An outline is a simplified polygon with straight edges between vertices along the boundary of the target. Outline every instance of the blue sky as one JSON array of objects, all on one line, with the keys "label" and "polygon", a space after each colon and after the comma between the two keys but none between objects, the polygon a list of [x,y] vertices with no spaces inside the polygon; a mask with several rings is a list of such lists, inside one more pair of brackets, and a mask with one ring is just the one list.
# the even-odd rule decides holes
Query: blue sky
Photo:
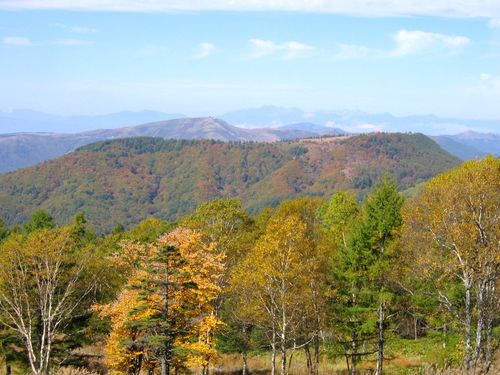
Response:
[{"label": "blue sky", "polygon": [[215,115],[235,109],[269,104],[313,110],[362,110],[370,112],[390,112],[397,115],[422,114],[482,119],[500,119],[500,0],[470,0],[466,2],[431,0],[399,2],[392,0],[312,1],[298,0],[254,1],[196,0],[189,1],[121,0],[0,0],[0,109],[27,108],[58,114],[95,114],[126,110],[151,109],[195,115]]}]

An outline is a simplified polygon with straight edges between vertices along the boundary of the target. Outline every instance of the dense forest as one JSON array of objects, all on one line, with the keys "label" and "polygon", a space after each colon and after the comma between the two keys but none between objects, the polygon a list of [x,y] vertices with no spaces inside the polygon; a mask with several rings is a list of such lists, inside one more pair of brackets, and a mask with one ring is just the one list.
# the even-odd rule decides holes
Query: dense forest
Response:
[{"label": "dense forest", "polygon": [[160,138],[134,138],[106,141],[85,146],[74,152],[36,166],[0,175],[0,216],[10,225],[23,223],[39,208],[49,211],[59,223],[69,223],[77,212],[83,212],[98,233],[109,233],[118,223],[128,228],[151,216],[172,222],[192,213],[197,206],[206,201],[218,198],[240,198],[244,208],[254,213],[267,206],[277,206],[281,201],[303,194],[319,197],[331,195],[334,190],[349,190],[361,198],[367,194],[376,180],[387,170],[394,177],[400,189],[404,190],[412,188],[443,171],[459,165],[460,160],[441,149],[433,140],[421,134],[378,133],[347,137],[308,139],[270,143],[244,142],[224,142],[205,140],[164,140]]},{"label": "dense forest", "polygon": [[[500,334],[499,299],[500,244],[500,159],[492,157],[464,163],[425,182],[408,198],[400,192],[442,167],[434,163],[421,164],[430,154],[412,151],[407,142],[428,142],[417,135],[366,136],[345,139],[334,146],[318,143],[263,145],[147,140],[127,140],[94,144],[64,158],[58,167],[52,162],[3,177],[2,181],[19,177],[18,189],[28,189],[34,178],[26,173],[58,170],[61,176],[87,175],[94,185],[107,187],[96,170],[108,163],[127,165],[127,171],[136,170],[137,181],[122,179],[139,190],[162,185],[143,177],[142,168],[160,169],[180,161],[174,156],[181,150],[192,157],[184,159],[187,175],[200,166],[218,166],[220,179],[230,179],[230,162],[247,160],[231,174],[240,184],[221,184],[221,190],[247,188],[250,195],[262,192],[259,209],[249,211],[240,200],[212,193],[198,196],[196,210],[185,216],[181,205],[175,222],[149,217],[128,230],[119,224],[107,235],[96,234],[86,213],[76,213],[71,221],[58,226],[50,211],[36,210],[26,222],[14,226],[0,222],[0,351],[3,373],[116,374],[289,374],[432,373],[455,370],[467,373],[498,373]],[[265,206],[273,186],[268,180],[259,181],[265,169],[279,166],[304,170],[313,166],[302,159],[307,156],[316,161],[334,152],[333,160],[353,158],[346,150],[364,150],[371,164],[362,164],[357,153],[356,164],[342,164],[351,181],[327,179],[326,184],[332,184],[322,197],[306,193],[318,190],[298,189],[294,198],[284,199],[289,185],[285,185],[279,203]],[[82,195],[88,187],[75,178],[58,187],[57,175],[38,175],[39,184],[53,183],[51,192],[72,187]],[[383,161],[393,175],[374,171],[370,179],[356,180],[356,171]],[[216,164],[203,158],[196,163],[204,148],[217,147],[221,155]],[[33,206],[37,206],[37,193],[19,195],[9,192],[24,205],[29,194]],[[391,158],[412,164],[394,169]],[[95,170],[81,161],[86,158],[95,163]],[[135,203],[153,207],[158,200]],[[212,176],[203,176],[210,190]],[[191,179],[180,191],[193,188]],[[106,164],[97,156],[103,153],[108,157]],[[250,162],[259,154],[261,165]],[[176,200],[175,196],[163,195],[164,200]],[[405,159],[404,152],[411,153],[413,159]],[[403,143],[404,153],[396,147]]]}]

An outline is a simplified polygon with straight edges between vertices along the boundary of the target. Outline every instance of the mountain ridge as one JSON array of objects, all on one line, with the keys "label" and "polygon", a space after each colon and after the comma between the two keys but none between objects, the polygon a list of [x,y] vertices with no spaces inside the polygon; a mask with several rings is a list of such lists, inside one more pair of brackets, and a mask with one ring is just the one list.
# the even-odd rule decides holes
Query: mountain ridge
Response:
[{"label": "mountain ridge", "polygon": [[426,136],[419,134],[381,133],[341,137],[307,139],[267,143],[257,142],[225,142],[214,140],[168,140],[147,137],[107,140],[83,146],[76,151],[37,165],[0,175],[0,216],[10,225],[24,222],[34,210],[40,208],[48,210],[58,221],[64,223],[70,221],[77,212],[83,211],[99,232],[108,232],[117,224],[132,225],[149,216],[155,216],[161,219],[173,220],[190,212],[200,203],[214,198],[239,197],[247,208],[254,210],[300,194],[323,196],[339,189],[350,190],[362,195],[366,193],[374,182],[386,171],[394,175],[401,189],[410,188],[460,163],[458,159],[446,152]]},{"label": "mountain ridge", "polygon": [[[114,129],[101,129],[72,134],[62,133],[13,133],[0,135],[0,173],[26,167],[70,152],[82,145],[107,139],[143,136],[153,136],[168,139],[213,139],[225,141],[248,141],[273,142],[281,140],[312,137],[327,134],[327,131],[316,132],[298,129],[271,129],[267,128],[255,129],[246,129],[235,127],[220,119],[212,117],[199,117],[197,118],[183,118],[152,122],[133,126]],[[332,135],[341,133],[337,129]]]}]

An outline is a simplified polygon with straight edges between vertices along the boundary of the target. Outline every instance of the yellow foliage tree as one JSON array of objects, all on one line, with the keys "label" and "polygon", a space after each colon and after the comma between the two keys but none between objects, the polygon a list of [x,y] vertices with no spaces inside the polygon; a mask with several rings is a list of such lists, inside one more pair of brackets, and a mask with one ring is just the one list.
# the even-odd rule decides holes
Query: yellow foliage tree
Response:
[{"label": "yellow foliage tree", "polygon": [[428,182],[422,191],[406,208],[404,216],[405,224],[403,241],[412,252],[416,266],[427,276],[433,276],[438,285],[444,286],[448,282],[461,282],[465,296],[459,309],[455,309],[454,303],[442,288],[438,288],[441,302],[460,316],[460,320],[464,327],[465,358],[464,363],[467,370],[473,370],[482,358],[487,371],[491,363],[494,345],[492,332],[494,320],[498,318],[499,301],[498,286],[500,267],[500,159],[488,156],[485,160],[465,162],[462,166],[441,175]]},{"label": "yellow foliage tree", "polygon": [[315,247],[306,224],[297,213],[284,212],[283,216],[279,214],[269,220],[265,232],[257,242],[254,248],[234,270],[232,280],[233,287],[240,297],[240,303],[245,304],[252,314],[255,322],[266,327],[269,332],[269,338],[272,351],[272,373],[275,374],[275,356],[278,346],[281,356],[281,374],[285,375],[287,371],[288,350],[295,341],[304,321],[305,314],[311,304],[315,293],[310,289],[314,287],[310,282],[309,275],[305,270],[310,270],[309,262],[314,259]]},{"label": "yellow foliage tree", "polygon": [[76,315],[87,309],[93,301],[92,295],[100,275],[93,265],[99,263],[89,247],[80,247],[76,244],[73,227],[50,229],[33,229],[29,235],[13,234],[0,248],[0,324],[16,332],[22,340],[31,371],[35,375],[48,373],[56,343],[67,335],[66,327]]},{"label": "yellow foliage tree", "polygon": [[189,229],[179,228],[159,238],[153,245],[145,245],[134,243],[123,243],[121,253],[114,256],[115,261],[125,270],[131,270],[128,282],[114,303],[99,308],[101,316],[111,317],[112,328],[106,347],[106,360],[111,370],[117,373],[129,372],[134,374],[144,366],[151,369],[160,364],[162,374],[168,374],[171,367],[200,367],[205,374],[216,355],[213,336],[221,322],[215,317],[213,303],[220,293],[218,282],[224,271],[224,259],[222,255],[215,252],[213,244],[207,246],[202,239],[202,235]]},{"label": "yellow foliage tree", "polygon": [[156,295],[152,295],[149,300],[140,300],[139,290],[132,288],[139,284],[141,279],[147,275],[142,271],[137,271],[128,284],[119,294],[117,298],[113,303],[102,306],[96,306],[95,309],[101,317],[107,317],[111,319],[112,330],[106,342],[105,351],[105,362],[109,369],[109,374],[138,374],[143,366],[152,368],[156,365],[156,361],[154,357],[149,351],[145,344],[147,331],[137,327],[135,323],[139,323],[150,317],[154,312],[154,306],[159,302]]}]

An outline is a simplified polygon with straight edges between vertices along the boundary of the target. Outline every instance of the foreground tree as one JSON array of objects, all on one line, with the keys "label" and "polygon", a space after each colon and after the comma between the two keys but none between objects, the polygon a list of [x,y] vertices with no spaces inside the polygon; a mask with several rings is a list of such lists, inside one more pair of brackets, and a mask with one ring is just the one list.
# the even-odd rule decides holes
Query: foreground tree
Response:
[{"label": "foreground tree", "polygon": [[[386,304],[391,295],[388,280],[388,272],[393,256],[395,240],[402,222],[401,210],[403,198],[397,191],[397,187],[391,178],[384,176],[375,186],[374,190],[366,199],[360,212],[352,196],[344,193],[337,193],[329,203],[324,222],[331,224],[325,228],[332,236],[338,250],[333,271],[339,288],[336,320],[338,329],[349,337],[343,340],[346,359],[351,359],[349,371],[355,374],[357,363],[362,355],[377,353],[377,364],[376,373],[380,375],[383,371],[385,331],[386,323]],[[371,341],[376,334],[376,349],[360,352],[359,347],[365,347],[366,341]],[[373,316],[373,310],[377,310],[377,315]]]},{"label": "foreground tree", "polygon": [[66,325],[76,313],[90,304],[90,294],[94,290],[96,278],[89,278],[89,272],[94,258],[89,247],[75,247],[75,239],[72,226],[67,228],[34,230],[27,236],[15,233],[1,246],[0,271],[0,320],[4,326],[18,333],[22,340],[31,370],[35,375],[48,373],[55,344],[65,332]]},{"label": "foreground tree", "polygon": [[[497,345],[494,340],[493,329],[498,320],[499,298],[498,287],[500,260],[500,159],[492,157],[488,157],[480,161],[470,161],[455,169],[431,180],[405,210],[405,233],[404,241],[412,252],[416,263],[429,270],[426,274],[440,275],[436,278],[440,301],[459,319],[464,328],[464,365],[467,371],[474,371],[480,362],[484,363],[483,371],[488,371]],[[463,299],[460,305],[456,306],[447,294],[446,285],[459,280],[463,289]]]},{"label": "foreground tree", "polygon": [[284,375],[289,372],[291,356],[294,350],[303,347],[313,340],[317,339],[319,333],[318,322],[322,315],[320,304],[323,299],[322,292],[321,268],[318,263],[326,264],[315,246],[313,227],[317,205],[315,201],[305,198],[283,202],[272,217],[268,220],[264,232],[257,242],[255,246],[235,268],[232,277],[232,288],[239,297],[238,303],[248,309],[247,314],[252,316],[253,323],[263,328],[267,335],[272,352],[271,366],[273,375],[276,371],[276,353],[280,352],[280,373]]},{"label": "foreground tree", "polygon": [[402,217],[401,210],[403,203],[403,198],[398,192],[394,180],[387,176],[384,176],[375,187],[374,191],[368,196],[364,205],[364,214],[361,232],[363,237],[368,240],[367,244],[371,249],[375,257],[375,261],[371,267],[372,279],[378,291],[379,306],[378,307],[378,328],[377,351],[377,365],[376,374],[383,375],[384,349],[384,338],[386,313],[385,313],[387,296],[390,292],[387,281],[388,269],[394,255],[391,247],[399,234],[399,230],[402,224]]},{"label": "foreground tree", "polygon": [[215,253],[214,246],[206,246],[202,239],[202,235],[189,229],[179,228],[159,238],[154,244],[123,243],[121,252],[115,256],[115,260],[129,275],[127,284],[113,304],[96,307],[102,317],[111,317],[112,329],[106,345],[106,360],[112,372],[138,374],[144,367],[151,371],[159,365],[163,375],[168,375],[171,369],[180,369],[191,366],[201,368],[203,374],[207,374],[209,366],[215,357],[214,334],[220,323],[215,314],[213,302],[220,294],[218,283],[224,269],[222,256]]},{"label": "foreground tree", "polygon": [[354,232],[359,220],[360,208],[354,195],[344,192],[336,192],[320,209],[318,213],[322,231],[328,240],[333,259],[332,265],[333,285],[336,290],[333,300],[331,321],[332,321],[336,340],[346,359],[347,368],[350,374],[355,374],[360,357],[364,354],[359,349],[372,334],[372,321],[368,302],[363,300],[363,285],[367,280],[366,274],[362,273],[365,266],[360,252],[355,252],[351,245]]}]

